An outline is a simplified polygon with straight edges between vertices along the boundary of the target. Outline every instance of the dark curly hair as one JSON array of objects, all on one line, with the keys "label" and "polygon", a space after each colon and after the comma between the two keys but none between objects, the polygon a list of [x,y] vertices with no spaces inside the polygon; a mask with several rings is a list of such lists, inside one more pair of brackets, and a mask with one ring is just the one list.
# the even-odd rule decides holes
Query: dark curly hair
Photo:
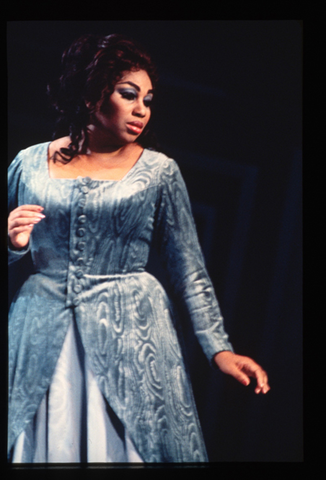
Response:
[{"label": "dark curly hair", "polygon": [[[71,142],[68,148],[63,148],[53,156],[56,161],[58,153],[62,161],[68,162],[77,155],[85,152],[88,144],[87,126],[98,102],[113,93],[116,82],[122,78],[122,73],[126,71],[139,70],[145,70],[149,76],[154,90],[158,79],[157,71],[148,53],[135,41],[121,34],[114,34],[106,36],[88,34],[82,36],[73,42],[71,46],[64,51],[61,62],[62,66],[62,73],[57,82],[47,87],[50,100],[58,115],[53,139],[69,134]],[[136,141],[145,148],[159,149],[156,137],[147,126]]]}]

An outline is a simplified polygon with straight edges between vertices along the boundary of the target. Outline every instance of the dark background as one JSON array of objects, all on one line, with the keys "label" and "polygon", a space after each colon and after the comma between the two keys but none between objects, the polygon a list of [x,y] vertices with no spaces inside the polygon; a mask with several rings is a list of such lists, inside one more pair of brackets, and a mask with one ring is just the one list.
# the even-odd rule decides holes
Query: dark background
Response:
[{"label": "dark background", "polygon": [[[199,414],[211,461],[238,462],[243,461],[302,462],[303,457],[302,368],[302,233],[301,216],[302,106],[302,22],[295,20],[243,20],[199,21],[13,21],[7,23],[8,133],[8,165],[20,149],[51,139],[54,119],[47,102],[46,84],[58,75],[62,51],[78,36],[85,33],[125,33],[144,44],[158,65],[161,78],[152,123],[164,151],[178,162],[188,187],[200,239],[209,271],[215,287],[230,338],[237,353],[250,356],[263,366],[269,374],[271,390],[266,396],[255,396],[253,385],[245,387],[210,367],[190,329],[186,329],[187,351]],[[10,271],[9,290],[10,298],[16,286],[12,276],[24,269],[24,263]]]}]

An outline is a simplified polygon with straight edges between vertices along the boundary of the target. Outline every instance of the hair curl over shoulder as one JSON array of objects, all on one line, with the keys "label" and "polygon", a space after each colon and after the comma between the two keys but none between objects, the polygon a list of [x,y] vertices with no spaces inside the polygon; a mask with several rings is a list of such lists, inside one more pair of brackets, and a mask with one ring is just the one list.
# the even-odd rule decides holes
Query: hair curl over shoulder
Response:
[{"label": "hair curl over shoulder", "polygon": [[[157,83],[157,71],[148,53],[135,41],[121,34],[114,34],[106,36],[88,34],[82,36],[73,42],[71,46],[64,51],[61,62],[62,72],[57,82],[48,86],[48,92],[50,100],[58,115],[53,139],[66,135],[70,136],[71,142],[68,148],[60,149],[59,155],[62,161],[68,162],[75,156],[86,151],[88,142],[87,126],[98,102],[113,93],[115,84],[122,76],[123,71],[144,70],[149,74],[154,90]],[[147,126],[136,141],[145,148],[158,148],[156,138]]]}]

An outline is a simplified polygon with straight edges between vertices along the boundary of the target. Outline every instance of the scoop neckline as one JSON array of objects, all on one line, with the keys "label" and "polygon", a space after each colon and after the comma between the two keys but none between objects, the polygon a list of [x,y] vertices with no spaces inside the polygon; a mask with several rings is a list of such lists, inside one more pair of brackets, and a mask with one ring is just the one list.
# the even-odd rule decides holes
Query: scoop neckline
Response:
[{"label": "scoop neckline", "polygon": [[88,182],[114,183],[119,183],[125,180],[136,168],[142,159],[147,149],[144,147],[141,153],[137,160],[134,164],[122,178],[118,180],[100,179],[93,178],[89,176],[84,176],[80,175],[77,177],[69,177],[55,178],[51,177],[50,173],[48,157],[49,151],[49,147],[52,141],[48,141],[46,144],[46,169],[47,175],[49,180],[54,181],[68,181],[73,182],[85,180],[87,179]]}]

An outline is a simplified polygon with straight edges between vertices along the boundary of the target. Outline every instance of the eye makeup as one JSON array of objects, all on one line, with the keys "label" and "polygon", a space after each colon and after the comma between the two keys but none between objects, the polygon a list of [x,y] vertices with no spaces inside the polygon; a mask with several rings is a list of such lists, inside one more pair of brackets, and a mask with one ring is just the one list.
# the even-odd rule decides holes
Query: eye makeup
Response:
[{"label": "eye makeup", "polygon": [[[123,98],[132,101],[137,99],[138,98],[138,94],[134,89],[130,88],[118,88],[117,90]],[[149,94],[145,96],[143,101],[145,106],[148,107],[152,104],[153,100],[153,95],[154,94],[150,93]]]},{"label": "eye makeup", "polygon": [[133,100],[137,98],[137,93],[135,90],[128,88],[118,88],[117,90],[120,95],[124,98],[128,100]]},{"label": "eye makeup", "polygon": [[149,94],[144,98],[144,102],[145,106],[149,106],[148,107],[152,105],[153,101],[153,94]]}]

